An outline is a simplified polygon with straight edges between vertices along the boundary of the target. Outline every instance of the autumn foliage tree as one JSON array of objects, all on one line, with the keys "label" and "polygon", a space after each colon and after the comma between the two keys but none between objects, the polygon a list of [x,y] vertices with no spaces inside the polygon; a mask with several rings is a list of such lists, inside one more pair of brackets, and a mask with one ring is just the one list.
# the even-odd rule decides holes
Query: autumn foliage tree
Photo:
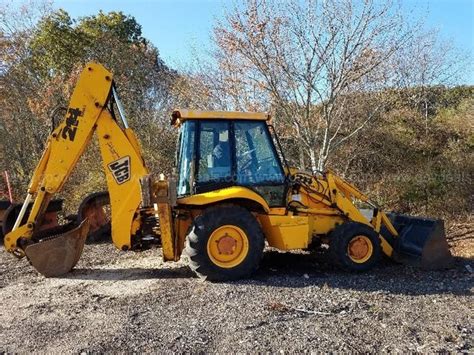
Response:
[{"label": "autumn foliage tree", "polygon": [[[149,162],[152,167],[168,162],[169,141],[165,137],[174,138],[164,122],[162,112],[168,109],[169,95],[168,91],[169,81],[176,74],[163,63],[156,48],[141,35],[141,27],[134,18],[119,12],[104,13],[100,11],[97,15],[74,19],[64,10],[54,11],[42,3],[12,12],[4,8],[0,19],[1,28],[2,84],[0,88],[1,111],[0,132],[2,153],[1,168],[9,171],[16,179],[16,189],[24,189],[43,149],[44,143],[51,127],[51,114],[55,108],[66,106],[77,77],[85,63],[92,60],[101,63],[114,72],[114,77],[127,110],[128,118],[143,139],[143,148],[150,158]],[[83,159],[73,179],[73,186],[81,183],[93,190],[104,186],[94,171],[100,170],[95,152]],[[35,16],[31,21],[22,20]]]}]

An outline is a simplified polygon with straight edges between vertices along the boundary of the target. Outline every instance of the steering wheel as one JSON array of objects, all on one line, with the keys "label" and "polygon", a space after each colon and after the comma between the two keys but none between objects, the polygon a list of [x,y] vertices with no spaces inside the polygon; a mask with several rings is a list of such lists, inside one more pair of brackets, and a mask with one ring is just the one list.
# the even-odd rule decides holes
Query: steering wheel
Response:
[{"label": "steering wheel", "polygon": [[[252,163],[252,160],[248,160],[248,161],[243,164],[243,165],[239,167],[240,168],[238,169],[243,171],[249,169]],[[239,160],[242,157],[238,157]]]},{"label": "steering wheel", "polygon": [[[247,161],[241,166],[239,168],[238,174],[248,177],[250,182],[255,182],[256,180],[256,176],[255,176],[257,168],[252,159],[250,159]],[[239,159],[244,155],[242,155],[237,158]]]}]

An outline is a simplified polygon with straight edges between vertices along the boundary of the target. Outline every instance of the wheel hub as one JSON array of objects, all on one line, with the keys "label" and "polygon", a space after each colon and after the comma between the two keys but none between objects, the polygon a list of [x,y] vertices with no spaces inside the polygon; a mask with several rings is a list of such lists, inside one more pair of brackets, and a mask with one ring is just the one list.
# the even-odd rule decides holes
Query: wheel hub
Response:
[{"label": "wheel hub", "polygon": [[357,263],[363,263],[370,259],[373,252],[373,246],[370,240],[367,236],[362,235],[358,235],[351,239],[348,245],[347,251],[349,256],[351,260]]},{"label": "wheel hub", "polygon": [[227,234],[226,233],[223,237],[216,241],[218,250],[219,250],[219,253],[227,255],[229,255],[233,253],[237,245],[237,241],[233,238]]},{"label": "wheel hub", "polygon": [[231,268],[237,266],[244,260],[248,253],[249,249],[249,242],[246,233],[239,227],[232,225],[225,225],[216,229],[211,235],[208,240],[207,247],[208,255],[210,259],[214,264],[224,268]]}]

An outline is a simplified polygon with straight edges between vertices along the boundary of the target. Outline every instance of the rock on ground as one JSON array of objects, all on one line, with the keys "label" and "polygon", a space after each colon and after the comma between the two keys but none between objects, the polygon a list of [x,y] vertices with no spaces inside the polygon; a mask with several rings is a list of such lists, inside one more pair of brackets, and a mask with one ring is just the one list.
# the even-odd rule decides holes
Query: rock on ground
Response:
[{"label": "rock on ground", "polygon": [[[373,271],[362,274],[352,274],[334,270],[323,256],[306,253],[283,253],[267,250],[259,272],[252,279],[226,283],[203,282],[194,276],[184,262],[163,264],[160,249],[137,253],[119,251],[109,244],[87,245],[81,260],[72,273],[60,278],[47,279],[37,274],[25,260],[18,261],[4,251],[0,250],[0,352],[102,352],[106,351],[173,352],[190,351],[194,352],[321,351],[367,352],[391,351],[450,352],[473,352],[473,275],[466,266],[474,268],[473,257],[473,237],[462,239],[462,258],[458,258],[454,269],[429,272],[385,261]],[[453,251],[457,244],[453,241]]]}]

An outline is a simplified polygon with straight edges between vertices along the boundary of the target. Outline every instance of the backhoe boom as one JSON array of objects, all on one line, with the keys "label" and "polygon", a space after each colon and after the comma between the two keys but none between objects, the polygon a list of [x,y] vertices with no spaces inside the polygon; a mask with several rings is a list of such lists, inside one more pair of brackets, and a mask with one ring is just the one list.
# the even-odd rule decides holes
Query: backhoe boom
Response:
[{"label": "backhoe boom", "polygon": [[[122,106],[118,112],[123,119],[125,128],[121,127],[113,117],[109,108],[113,106],[111,101],[119,102],[113,83],[112,74],[101,65],[94,63],[89,63],[81,74],[70,100],[65,118],[53,131],[48,138],[45,151],[33,174],[24,205],[12,231],[5,236],[4,244],[7,250],[20,257],[24,256],[28,247],[41,240],[46,233],[42,231],[39,237],[36,232],[46,208],[53,195],[61,190],[91,140],[93,133],[97,133],[104,168],[111,200],[113,240],[116,246],[124,250],[131,248],[132,222],[139,207],[141,199],[139,179],[148,174],[137,140],[126,123]],[[26,223],[20,224],[31,200],[33,204]],[[75,228],[65,233],[85,234]],[[62,250],[57,253],[68,253],[68,251]],[[38,253],[45,252],[39,249]],[[86,223],[82,228],[87,228]],[[62,230],[61,237],[65,234]],[[50,246],[47,252],[51,252]]]}]

